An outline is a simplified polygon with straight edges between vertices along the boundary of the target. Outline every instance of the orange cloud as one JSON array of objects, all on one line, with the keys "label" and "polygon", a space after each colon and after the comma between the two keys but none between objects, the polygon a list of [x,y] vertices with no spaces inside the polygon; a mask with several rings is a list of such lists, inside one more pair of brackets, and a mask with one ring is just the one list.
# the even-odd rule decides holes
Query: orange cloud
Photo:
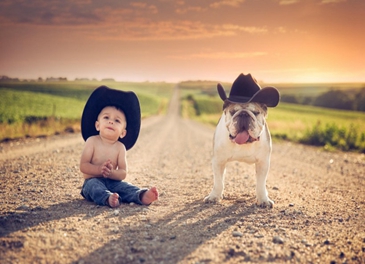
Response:
[{"label": "orange cloud", "polygon": [[147,3],[141,2],[131,2],[130,5],[131,6],[135,8],[146,10],[147,12],[155,14],[158,13],[158,10],[156,6],[154,5],[148,5]]},{"label": "orange cloud", "polygon": [[221,0],[223,1],[218,1],[211,4],[210,3],[210,7],[215,8],[219,8],[223,6],[237,7],[241,5],[240,4],[244,2],[244,0]]},{"label": "orange cloud", "polygon": [[241,26],[233,24],[224,24],[220,27],[225,30],[229,32],[232,32],[235,36],[236,34],[236,33],[240,31],[252,34],[262,33],[266,33],[268,30],[267,31],[266,27],[252,27],[254,26],[249,27]]},{"label": "orange cloud", "polygon": [[109,21],[105,21],[103,25],[96,28],[94,27],[87,27],[85,30],[91,39],[115,39],[131,41],[138,40],[174,40],[197,39],[203,39],[224,36],[235,36],[243,33],[254,34],[262,34],[267,32],[266,27],[247,27],[231,24],[216,25],[204,23],[197,21],[192,21],[188,20],[182,21],[152,21],[142,18],[131,20],[127,20],[123,18],[128,14],[129,10],[113,10]]},{"label": "orange cloud", "polygon": [[322,0],[321,3],[321,4],[325,4],[334,3],[346,2],[348,0]]},{"label": "orange cloud", "polygon": [[170,56],[170,58],[178,59],[183,60],[188,60],[197,58],[212,59],[238,59],[254,57],[263,56],[268,54],[265,52],[210,52],[208,53],[200,53],[184,55],[178,55]]},{"label": "orange cloud", "polygon": [[279,3],[279,5],[289,5],[294,4],[300,2],[300,0],[280,0]]},{"label": "orange cloud", "polygon": [[187,6],[189,7],[181,8],[177,8],[175,11],[175,13],[180,14],[185,14],[191,11],[196,12],[200,12],[205,10],[204,8],[197,6]]}]

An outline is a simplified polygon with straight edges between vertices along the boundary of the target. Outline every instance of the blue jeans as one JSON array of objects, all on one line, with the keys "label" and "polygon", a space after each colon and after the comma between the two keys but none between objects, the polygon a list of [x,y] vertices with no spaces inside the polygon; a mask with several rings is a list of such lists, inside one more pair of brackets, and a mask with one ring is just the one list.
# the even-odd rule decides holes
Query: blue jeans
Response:
[{"label": "blue jeans", "polygon": [[81,192],[81,194],[86,200],[94,202],[99,205],[109,205],[108,200],[109,196],[113,193],[118,193],[120,203],[131,203],[131,202],[142,205],[141,196],[148,189],[141,189],[129,183],[123,181],[107,179],[108,178],[91,178],[85,180]]}]

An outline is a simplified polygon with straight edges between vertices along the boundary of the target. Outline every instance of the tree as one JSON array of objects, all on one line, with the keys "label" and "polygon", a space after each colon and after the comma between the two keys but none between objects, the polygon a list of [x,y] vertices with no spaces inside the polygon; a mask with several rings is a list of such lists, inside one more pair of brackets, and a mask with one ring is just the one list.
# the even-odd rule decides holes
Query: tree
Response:
[{"label": "tree", "polygon": [[354,100],[346,93],[342,91],[338,90],[331,90],[319,96],[314,100],[314,105],[317,106],[329,108],[341,109],[346,110],[354,110]]},{"label": "tree", "polygon": [[365,87],[364,87],[356,94],[355,101],[355,110],[360,111],[365,111]]}]

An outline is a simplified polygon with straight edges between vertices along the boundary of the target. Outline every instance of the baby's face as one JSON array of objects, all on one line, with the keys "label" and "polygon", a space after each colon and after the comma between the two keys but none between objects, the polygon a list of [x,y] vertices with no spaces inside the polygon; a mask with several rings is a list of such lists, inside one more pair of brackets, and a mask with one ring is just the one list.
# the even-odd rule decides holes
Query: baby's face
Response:
[{"label": "baby's face", "polygon": [[118,140],[119,137],[124,137],[126,133],[126,118],[123,112],[114,107],[110,106],[106,106],[108,107],[103,108],[98,117],[98,119],[95,124],[96,128],[96,130],[100,132],[100,135],[112,140]]}]

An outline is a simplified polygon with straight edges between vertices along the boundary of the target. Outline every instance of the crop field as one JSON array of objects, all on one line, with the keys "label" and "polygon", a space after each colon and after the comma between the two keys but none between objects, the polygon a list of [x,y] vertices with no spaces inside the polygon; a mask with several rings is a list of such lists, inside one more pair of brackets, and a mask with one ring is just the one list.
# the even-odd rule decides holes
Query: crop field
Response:
[{"label": "crop field", "polygon": [[[294,84],[286,83],[282,84],[269,84],[266,86],[273,86],[278,88],[282,94],[290,95],[305,96],[314,97],[319,95],[330,90],[338,90],[345,91],[350,94],[354,93],[360,89],[365,86],[363,83],[306,83],[300,84],[296,83]],[[261,86],[264,87],[264,85]]]},{"label": "crop field", "polygon": [[[345,111],[309,106],[285,103],[280,103],[277,107],[268,109],[268,116],[267,120],[271,130],[272,134],[277,135],[286,134],[288,139],[296,140],[303,136],[305,130],[310,128],[319,123],[326,124],[335,124],[340,127],[349,127],[353,126],[364,132],[365,130],[365,113],[352,111]],[[193,99],[199,112],[197,115],[192,102],[186,99],[184,100],[182,112],[185,112],[185,117],[190,117],[212,125],[216,125],[221,114],[222,106],[222,100],[218,97],[213,97],[195,96]]]},{"label": "crop field", "polygon": [[[282,139],[309,144],[323,146],[327,149],[357,150],[365,153],[365,113],[363,112],[338,110],[311,106],[285,103],[281,102],[276,108],[269,108],[267,121],[272,135],[275,139]],[[184,87],[181,94],[182,100],[182,115],[214,126],[216,125],[220,117],[222,109],[222,101],[217,94],[213,95],[216,88],[213,84],[209,87],[207,85],[199,91],[198,87],[199,83],[190,83]],[[302,94],[316,94],[314,89],[306,92],[304,86],[299,85],[291,89],[297,89],[297,95],[302,91]],[[348,90],[355,91],[363,86],[359,85],[357,86],[351,86]],[[287,87],[280,93],[294,92]],[[225,85],[227,97],[230,85]],[[324,91],[325,86],[321,85],[321,91]],[[319,91],[316,95],[320,95]]]},{"label": "crop field", "polygon": [[[139,97],[142,113],[142,118],[165,112],[175,84],[169,83],[138,83],[116,82],[105,83],[89,81],[66,81],[62,82],[12,82],[0,84],[0,141],[27,136],[32,136],[48,135],[65,131],[79,131],[82,111],[88,97],[95,88],[101,85],[105,85],[112,88],[135,92]],[[267,121],[274,139],[282,139],[322,146],[329,149],[335,148],[365,152],[365,112],[336,110],[332,109],[281,102],[278,107],[269,109]],[[222,102],[216,91],[217,82],[209,81],[191,81],[179,83],[181,102],[181,113],[184,118],[191,118],[215,126],[219,119],[222,109]],[[327,84],[279,84],[274,86],[278,87],[282,95],[291,94],[306,96],[317,96],[326,91],[335,87],[353,93],[362,88],[364,84]],[[231,84],[227,83],[222,83],[228,95]]]},{"label": "crop field", "polygon": [[[345,91],[351,94],[365,87],[365,83],[260,83],[261,87],[273,86],[279,89],[280,93],[283,95],[290,95],[307,96],[314,97],[319,95],[329,90],[335,89],[338,90]],[[186,81],[179,84],[179,87],[187,93],[200,93],[212,95],[216,95],[217,93],[216,89],[218,81]],[[228,94],[232,84],[224,82],[220,82],[223,86]]]},{"label": "crop field", "polygon": [[112,88],[135,92],[139,98],[141,106],[142,118],[152,115],[162,113],[166,110],[167,103],[172,93],[173,84],[165,83],[132,83],[112,82],[108,83],[92,82],[69,82],[12,82],[0,84],[0,140],[31,136],[48,135],[68,130],[76,131],[80,129],[79,124],[83,109],[87,99],[95,88],[104,85]]}]

